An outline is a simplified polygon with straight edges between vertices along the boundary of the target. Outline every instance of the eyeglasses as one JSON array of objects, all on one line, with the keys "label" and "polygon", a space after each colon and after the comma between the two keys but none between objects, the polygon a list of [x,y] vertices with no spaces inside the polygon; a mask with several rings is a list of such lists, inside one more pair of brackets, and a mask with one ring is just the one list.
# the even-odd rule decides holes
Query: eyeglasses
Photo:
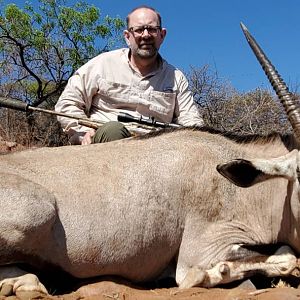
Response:
[{"label": "eyeglasses", "polygon": [[161,30],[161,26],[157,26],[143,25],[144,26],[139,26],[131,27],[127,30],[131,32],[136,36],[139,36],[143,34],[146,28],[149,34],[153,36],[157,35],[159,30]]}]

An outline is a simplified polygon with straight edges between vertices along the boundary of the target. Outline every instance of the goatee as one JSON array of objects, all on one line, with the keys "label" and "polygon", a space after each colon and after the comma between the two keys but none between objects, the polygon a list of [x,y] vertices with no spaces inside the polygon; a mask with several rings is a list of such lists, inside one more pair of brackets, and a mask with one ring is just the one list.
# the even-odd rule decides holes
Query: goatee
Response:
[{"label": "goatee", "polygon": [[157,55],[158,51],[154,47],[150,49],[140,49],[140,47],[137,51],[137,55],[141,57],[142,58],[151,58]]}]

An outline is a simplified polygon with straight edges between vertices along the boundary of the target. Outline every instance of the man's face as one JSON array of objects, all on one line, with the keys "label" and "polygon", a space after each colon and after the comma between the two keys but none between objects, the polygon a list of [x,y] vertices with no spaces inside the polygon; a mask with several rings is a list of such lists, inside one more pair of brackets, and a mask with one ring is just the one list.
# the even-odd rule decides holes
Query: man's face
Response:
[{"label": "man's face", "polygon": [[137,56],[144,59],[148,59],[156,56],[166,34],[166,30],[160,27],[158,16],[151,9],[142,8],[135,11],[131,14],[129,19],[128,30],[124,30],[124,36],[128,46],[131,50],[133,56]]}]

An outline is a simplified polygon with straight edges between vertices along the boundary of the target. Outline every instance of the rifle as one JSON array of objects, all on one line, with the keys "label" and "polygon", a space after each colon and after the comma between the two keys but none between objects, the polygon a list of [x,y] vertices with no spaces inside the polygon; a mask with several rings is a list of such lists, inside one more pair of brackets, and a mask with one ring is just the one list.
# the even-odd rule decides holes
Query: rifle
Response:
[{"label": "rifle", "polygon": [[[0,97],[0,107],[1,107],[27,112],[31,111],[36,112],[40,112],[68,118],[75,119],[79,125],[85,126],[90,128],[97,129],[106,122],[100,121],[91,120],[88,118],[83,118],[78,116],[54,111],[37,107],[32,106],[22,101],[9,98]],[[152,130],[156,127],[157,128],[165,128],[169,127],[174,128],[178,128],[182,126],[172,123],[167,123],[159,122],[152,118],[150,119],[145,118],[141,117],[135,117],[127,113],[121,113],[117,116],[118,121],[124,123],[132,123],[125,126],[131,132],[137,134],[146,133],[148,129],[148,131]]]}]

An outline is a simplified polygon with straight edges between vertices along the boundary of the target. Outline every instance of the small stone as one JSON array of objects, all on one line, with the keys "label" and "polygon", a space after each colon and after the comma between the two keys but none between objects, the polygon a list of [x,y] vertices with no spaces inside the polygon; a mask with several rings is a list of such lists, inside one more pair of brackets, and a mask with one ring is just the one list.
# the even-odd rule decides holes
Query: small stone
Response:
[{"label": "small stone", "polygon": [[238,286],[238,288],[250,290],[256,290],[256,287],[255,286],[250,279],[248,279],[244,281]]}]

